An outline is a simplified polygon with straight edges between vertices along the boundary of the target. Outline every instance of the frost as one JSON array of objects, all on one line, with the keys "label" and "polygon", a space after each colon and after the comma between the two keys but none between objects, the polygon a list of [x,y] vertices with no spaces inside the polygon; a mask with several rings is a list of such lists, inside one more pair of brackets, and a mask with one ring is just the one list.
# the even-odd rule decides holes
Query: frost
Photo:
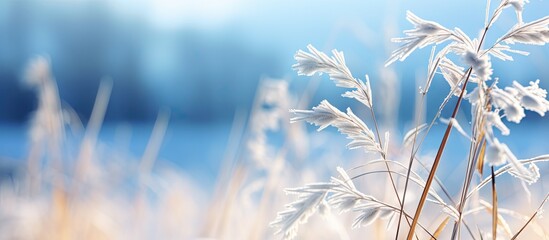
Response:
[{"label": "frost", "polygon": [[520,43],[526,44],[541,45],[545,45],[549,40],[549,16],[528,23],[515,25],[510,31],[498,40],[498,42],[505,42],[509,44]]},{"label": "frost", "polygon": [[485,81],[489,79],[493,72],[489,56],[487,55],[480,55],[475,52],[471,51],[467,51],[463,56],[464,61],[465,63],[473,68],[473,71],[480,80]]},{"label": "frost", "polygon": [[515,98],[512,94],[506,91],[499,89],[492,89],[490,93],[491,94],[492,100],[495,106],[503,110],[507,120],[512,122],[519,123],[525,116],[524,110],[521,105],[519,100]]},{"label": "frost", "polygon": [[437,44],[447,40],[454,34],[449,30],[435,22],[422,19],[412,13],[413,12],[407,11],[407,20],[413,24],[415,28],[414,29],[403,31],[408,36],[401,38],[395,38],[391,40],[394,42],[404,43],[401,47],[395,50],[385,64],[387,66],[398,60],[403,61],[415,50],[431,44]]},{"label": "frost", "polygon": [[522,86],[519,82],[513,81],[513,86],[516,90],[516,97],[520,100],[520,104],[526,109],[528,110],[537,112],[540,116],[544,116],[545,112],[549,111],[549,102],[545,98],[547,94],[546,90],[539,88],[539,79],[535,82],[530,82],[530,86],[526,87]]}]

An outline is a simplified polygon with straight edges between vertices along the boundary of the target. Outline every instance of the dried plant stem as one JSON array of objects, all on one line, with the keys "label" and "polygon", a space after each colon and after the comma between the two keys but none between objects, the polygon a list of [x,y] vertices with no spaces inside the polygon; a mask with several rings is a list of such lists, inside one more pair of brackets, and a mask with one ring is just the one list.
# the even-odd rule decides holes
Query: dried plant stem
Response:
[{"label": "dried plant stem", "polygon": [[[426,134],[420,139],[418,144],[417,141],[417,136],[414,136],[414,141],[413,141],[411,157],[409,164],[408,169],[407,175],[409,176],[411,170],[413,165],[414,160],[417,160],[422,166],[425,170],[429,171],[429,169],[415,157],[417,153],[421,147],[427,135],[436,121],[439,117],[442,112],[442,109],[446,106],[454,92],[454,88],[452,88],[451,91],[440,106],[438,111],[431,121],[426,130]],[[450,195],[443,186],[440,182],[435,175],[435,180],[439,183],[449,200],[455,205],[456,205]],[[408,176],[406,180],[403,197],[403,201],[404,203],[407,191],[408,181]],[[461,84],[461,80],[455,87],[457,88]],[[397,234],[395,239],[398,239],[398,229]],[[468,231],[472,234],[470,235],[473,236],[472,231]],[[423,105],[423,99],[420,105]],[[414,146],[417,142],[417,147]],[[397,227],[399,230],[400,224]],[[417,128],[418,123],[416,123]],[[425,96],[425,93],[422,95]],[[405,206],[401,206],[402,208]],[[399,219],[400,221],[400,216]]]},{"label": "dried plant stem", "polygon": [[238,196],[238,190],[243,184],[248,174],[248,169],[244,166],[237,166],[233,171],[231,176],[226,184],[224,189],[219,192],[219,199],[213,202],[209,212],[205,218],[209,220],[204,223],[206,223],[200,234],[202,237],[215,237],[222,236],[226,228],[230,213],[233,208]]},{"label": "dried plant stem", "polygon": [[162,108],[159,112],[154,126],[152,132],[151,136],[143,154],[139,167],[140,172],[142,176],[146,176],[150,173],[155,162],[158,156],[159,151],[167,129],[170,116],[170,110],[166,108]]},{"label": "dried plant stem", "polygon": [[240,143],[244,133],[244,127],[246,120],[244,119],[246,114],[244,111],[237,111],[234,116],[234,117],[229,135],[228,142],[222,163],[223,163],[221,169],[224,169],[218,176],[213,192],[212,199],[219,199],[221,200],[210,203],[210,206],[205,214],[206,223],[202,230],[200,231],[202,236],[208,236],[214,232],[218,225],[218,211],[221,211],[221,202],[225,203],[228,193],[225,192],[227,188],[232,186],[231,184],[237,177],[243,179],[244,174],[237,174],[246,172],[239,168],[238,169],[237,162],[240,158],[238,158],[238,149],[237,147]]},{"label": "dried plant stem", "polygon": [[[467,194],[466,199],[469,199],[475,193],[485,186],[491,181],[492,177],[493,176],[489,176],[483,180],[477,185]],[[542,155],[537,157],[529,159],[521,160],[519,160],[519,163],[523,165],[533,163],[541,162],[545,162],[549,161],[549,155]],[[512,164],[508,164],[504,166],[495,171],[494,177],[497,177],[505,173],[507,173],[512,169],[510,165]]]},{"label": "dried plant stem", "polygon": [[541,209],[547,201],[549,197],[549,194],[547,194],[542,202],[538,208],[529,219],[521,228],[511,239],[512,240],[516,239],[521,232],[528,226],[541,210]]},{"label": "dried plant stem", "polygon": [[[460,224],[463,220],[463,212],[465,204],[467,200],[467,192],[471,182],[475,168],[476,166],[482,176],[482,167],[484,163],[484,158],[486,143],[486,139],[484,138],[485,132],[481,130],[482,131],[478,134],[480,141],[471,142],[471,145],[469,153],[469,159],[466,174],[466,176],[462,190],[459,204],[458,208],[459,216],[458,220],[455,224],[452,234],[452,238],[455,238],[457,233],[459,239],[460,233]],[[477,123],[473,124],[472,135],[476,137]],[[491,106],[489,100],[484,107],[488,110]],[[485,120],[481,118],[479,126],[483,126]]]},{"label": "dried plant stem", "polygon": [[[277,185],[280,181],[281,176],[282,176],[281,172],[283,171],[285,162],[285,155],[287,154],[288,144],[284,144],[284,145],[278,153],[272,168],[268,173],[267,179],[264,188],[257,211],[256,211],[254,224],[251,228],[250,233],[247,239],[260,239],[265,236],[261,236],[262,232],[261,226],[266,225],[265,222],[266,216],[271,205],[274,204],[273,199],[273,194],[275,191]],[[285,141],[286,143],[289,141]]]},{"label": "dried plant stem", "polygon": [[[460,201],[458,208],[459,216],[458,221],[454,222],[454,227],[452,235],[452,239],[456,239],[456,233],[459,237],[460,233],[460,228],[462,220],[462,214],[464,207],[466,203],[466,195],[468,191],[475,167],[476,165],[474,160],[478,158],[474,154],[478,153],[479,147],[479,143],[475,144],[472,142],[470,147],[468,165],[464,182],[464,185],[462,189]],[[483,33],[479,42],[477,49],[477,53],[479,52],[485,39],[485,38],[490,26],[494,19],[494,16],[493,16],[483,30]],[[471,67],[467,77],[466,82],[456,105],[459,105],[462,96],[465,89],[465,86],[470,76],[472,71],[472,67]],[[490,107],[488,101],[486,108]],[[473,126],[473,134],[475,130],[475,126]],[[482,87],[483,85],[479,83],[479,87]],[[451,117],[454,118],[455,116]]]},{"label": "dried plant stem", "polygon": [[[389,174],[388,174],[394,191],[398,201],[400,205],[403,205],[404,202],[401,199],[398,193],[395,182],[391,174],[390,173],[391,171],[389,166],[387,162],[385,160],[385,165]],[[377,137],[380,144],[382,143],[381,139],[378,125],[377,121],[373,108],[373,106],[370,106],[370,112],[372,116]],[[386,157],[385,153],[381,153],[383,159],[386,160],[387,160],[387,155]],[[409,225],[410,225],[410,223],[408,219],[406,219]]]},{"label": "dried plant stem", "polygon": [[[434,124],[440,115],[443,109],[448,103],[454,89],[453,89],[445,99],[439,108],[438,112],[433,118],[428,126],[426,130],[426,134],[420,139],[416,146],[414,151],[414,146],[412,146],[412,152],[411,156],[427,171],[429,170],[420,160],[415,157],[417,153],[421,147],[427,135]],[[448,198],[452,203],[452,204],[457,205],[443,185],[439,179],[435,176],[434,180],[438,183]],[[472,231],[469,226],[465,224],[466,227],[472,238],[474,238]],[[408,171],[411,171],[414,160],[409,163]],[[404,201],[407,192],[407,188],[405,185],[403,200]],[[456,89],[460,84],[461,85],[464,78],[456,85]],[[413,145],[416,145],[417,140],[416,140]],[[408,175],[411,173],[407,173]],[[465,77],[465,73],[464,76]]]},{"label": "dried plant stem", "polygon": [[[442,191],[451,203],[452,204],[455,206],[457,205],[455,201],[454,201],[446,188],[442,183],[439,178],[435,176],[434,179],[441,189]],[[472,230],[468,224],[462,219],[463,224],[466,228],[472,239],[475,239],[475,237]],[[415,161],[417,161],[424,169],[428,171],[429,170],[425,164],[424,164],[415,157]]]},{"label": "dried plant stem", "polygon": [[[435,176],[436,171],[440,162],[442,155],[453,126],[453,122],[451,120],[448,125],[438,150],[431,170],[428,177],[415,213],[407,238],[409,240],[413,239],[415,228],[418,223],[420,215],[428,195],[429,190]],[[457,114],[460,104],[463,98],[464,93],[472,72],[472,66],[467,71],[467,76],[463,84],[460,95],[458,99],[452,114],[451,118],[455,118]]]},{"label": "dried plant stem", "polygon": [[496,181],[494,175],[494,168],[492,165],[491,169],[492,183],[492,198],[493,202],[492,205],[492,235],[493,239],[496,239],[497,234],[498,214],[498,204],[496,188]]},{"label": "dried plant stem", "polygon": [[[401,207],[399,215],[398,229],[400,226],[402,213],[403,212],[404,198],[401,200],[394,180],[389,166],[387,162],[388,161],[384,161],[389,177],[392,186],[395,194],[397,198],[398,202]],[[376,117],[373,109],[373,105],[372,104],[369,108],[371,113],[374,124],[374,126],[378,140],[380,144],[382,143],[381,139],[378,125]],[[387,156],[383,153],[381,153],[383,160],[387,160]],[[406,222],[408,223],[408,226],[412,226],[408,218],[406,218]],[[397,231],[397,237],[398,235],[398,230]]]},{"label": "dried plant stem", "polygon": [[433,235],[433,239],[432,237],[431,240],[435,240],[440,235],[444,229],[446,225],[450,219],[450,218],[448,215],[439,225],[435,231]]},{"label": "dried plant stem", "polygon": [[459,216],[458,221],[455,222],[454,228],[452,234],[452,238],[454,239],[457,233],[459,239],[460,231],[460,224],[463,220],[463,210],[465,205],[466,199],[466,194],[471,182],[474,171],[476,164],[475,159],[478,159],[481,155],[479,154],[485,154],[481,150],[481,146],[486,142],[482,139],[481,144],[478,144],[471,142],[471,145],[469,153],[469,159],[464,180],[460,200],[458,207]]},{"label": "dried plant stem", "polygon": [[[391,174],[391,168],[389,168],[389,164],[385,161],[385,167],[387,168],[387,172],[389,176],[389,180],[391,181],[391,186],[393,186],[393,191],[394,191],[398,201],[398,204],[402,206],[404,205],[404,200],[401,200],[399,195],[398,194],[398,190],[396,187],[395,180],[394,180],[392,175]],[[377,123],[377,119],[374,110],[374,106],[372,105],[368,108],[370,109],[370,113],[374,122],[374,128],[376,132],[377,138],[377,140],[381,146],[383,143],[381,140],[381,136],[379,130],[379,126]],[[387,160],[387,155],[386,157],[385,153],[381,153],[381,157],[385,160]],[[408,222],[408,226],[410,226],[410,220],[406,219],[407,224]],[[401,208],[400,216],[402,216],[402,211],[403,209]],[[400,217],[399,218],[399,224],[398,224],[400,227]],[[386,142],[389,139],[385,139]]]},{"label": "dried plant stem", "polygon": [[96,145],[99,133],[105,116],[113,85],[113,81],[108,78],[101,81],[99,87],[93,108],[91,114],[90,119],[87,125],[85,134],[80,147],[75,169],[72,191],[76,192],[78,184],[84,177],[85,172],[90,166],[93,156],[93,149]]},{"label": "dried plant stem", "polygon": [[[411,154],[408,167],[405,183],[403,196],[402,201],[400,205],[401,210],[399,214],[399,216],[395,238],[395,240],[398,240],[399,235],[402,216],[402,213],[404,209],[404,204],[408,187],[410,174],[411,173],[414,160],[415,157],[414,148],[416,144],[417,138],[417,131],[415,132],[413,140],[411,150]],[[421,102],[420,106],[422,106],[424,102],[425,96],[425,94],[422,94]],[[419,125],[419,117],[416,117],[416,129]],[[422,115],[423,107],[422,109],[421,107],[420,112],[418,115]]]}]

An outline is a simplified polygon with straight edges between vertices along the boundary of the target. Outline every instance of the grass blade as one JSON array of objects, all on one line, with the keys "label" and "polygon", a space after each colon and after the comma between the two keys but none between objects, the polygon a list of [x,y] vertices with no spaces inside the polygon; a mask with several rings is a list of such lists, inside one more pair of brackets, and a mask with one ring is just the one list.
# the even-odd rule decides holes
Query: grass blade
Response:
[{"label": "grass blade", "polygon": [[437,228],[433,234],[433,238],[432,236],[431,240],[434,240],[438,238],[444,229],[448,222],[449,222],[450,218],[448,215],[440,224]]},{"label": "grass blade", "polygon": [[[486,146],[486,141],[483,141],[478,158],[477,163],[477,170],[482,177],[483,174],[483,170],[485,154]],[[482,139],[482,136],[481,137]]]},{"label": "grass blade", "polygon": [[[498,208],[496,217],[497,217],[496,223],[507,235],[507,237],[511,237],[512,234],[511,231],[509,224],[507,222],[500,213],[500,209]],[[486,211],[492,214],[494,210],[494,208],[491,203],[487,202],[483,200],[480,200],[480,205],[482,205]]]}]

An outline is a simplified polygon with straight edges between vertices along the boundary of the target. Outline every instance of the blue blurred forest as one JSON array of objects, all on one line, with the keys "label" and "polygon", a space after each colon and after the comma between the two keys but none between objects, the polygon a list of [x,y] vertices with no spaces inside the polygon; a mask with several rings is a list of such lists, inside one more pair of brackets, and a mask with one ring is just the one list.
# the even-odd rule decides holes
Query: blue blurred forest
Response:
[{"label": "blue blurred forest", "polygon": [[[382,83],[382,65],[396,45],[390,43],[390,38],[401,36],[401,31],[411,27],[405,19],[405,11],[409,10],[426,19],[435,20],[449,28],[458,27],[473,35],[483,26],[485,1],[318,1],[184,0],[132,0],[2,0],[0,4],[0,156],[16,159],[25,157],[25,128],[31,113],[37,106],[35,94],[21,82],[26,62],[35,55],[42,55],[49,57],[62,100],[76,110],[82,120],[86,121],[89,117],[100,80],[106,76],[114,80],[114,86],[106,117],[104,136],[108,141],[117,124],[137,125],[135,150],[144,144],[160,107],[168,107],[172,113],[170,123],[174,130],[169,131],[160,156],[185,165],[198,165],[202,162],[185,163],[181,156],[191,157],[209,163],[213,168],[222,157],[235,111],[247,111],[251,106],[259,80],[266,77],[287,79],[294,94],[302,94],[310,78],[300,77],[291,69],[295,52],[310,43],[324,51],[336,48],[345,53],[349,67],[356,76],[370,75],[374,88]],[[508,83],[514,80],[530,81],[540,78],[540,87],[549,88],[549,47],[518,46],[519,49],[532,52],[529,58],[517,56],[512,63],[493,60],[495,76],[502,76],[501,82]],[[410,121],[413,115],[413,99],[417,90],[415,79],[426,75],[429,49],[424,49],[409,58],[406,62],[392,65],[401,85],[391,93],[400,97],[398,125],[402,127]],[[325,98],[338,104],[341,91],[328,81],[321,81],[310,103],[314,104]],[[532,0],[525,12],[525,22],[547,15],[549,1]],[[433,86],[444,91],[432,91],[427,116],[433,115],[448,87],[443,80]],[[494,27],[494,36],[502,33],[513,23],[507,19]],[[547,120],[531,113],[525,121],[547,124]],[[343,106],[349,102],[339,102]]]}]

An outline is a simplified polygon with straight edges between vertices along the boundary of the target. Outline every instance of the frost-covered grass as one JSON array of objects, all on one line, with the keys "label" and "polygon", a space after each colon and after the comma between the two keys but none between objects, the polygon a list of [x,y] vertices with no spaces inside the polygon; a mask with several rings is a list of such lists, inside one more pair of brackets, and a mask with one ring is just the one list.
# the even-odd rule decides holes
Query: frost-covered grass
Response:
[{"label": "frost-covered grass", "polygon": [[[376,118],[370,82],[367,75],[365,81],[355,78],[347,67],[343,53],[336,50],[329,56],[310,45],[307,51],[299,50],[295,56],[297,63],[293,66],[300,75],[311,76],[324,73],[339,87],[350,89],[341,96],[357,100],[368,109],[374,126],[369,126],[349,108],[344,113],[325,100],[311,110],[290,110],[295,116],[292,121],[305,121],[318,126],[320,131],[330,126],[335,127],[351,141],[346,147],[377,154],[378,159],[366,161],[354,169],[362,168],[353,175],[339,167],[337,177],[332,177],[331,181],[308,184],[303,187],[287,189],[288,193],[297,195],[297,200],[287,205],[287,209],[279,213],[277,218],[271,223],[285,239],[292,239],[298,234],[298,226],[317,212],[324,212],[331,207],[341,213],[352,211],[355,219],[350,226],[356,228],[382,222],[390,234],[386,237],[398,239],[404,235],[407,239],[424,238],[480,239],[493,238],[512,239],[526,235],[525,231],[530,230],[529,238],[549,238],[548,231],[539,216],[549,195],[548,188],[532,192],[529,187],[540,180],[540,172],[536,163],[549,160],[549,154],[527,159],[518,159],[505,143],[500,141],[495,132],[499,131],[501,135],[509,135],[510,131],[506,124],[520,124],[527,110],[536,112],[543,117],[549,109],[546,90],[539,87],[539,79],[526,84],[514,81],[511,86],[500,88],[494,75],[491,63],[493,57],[503,61],[514,60],[510,54],[529,55],[513,48],[516,43],[544,45],[549,41],[549,16],[530,22],[523,22],[522,13],[526,1],[515,1],[503,0],[493,10],[487,2],[485,26],[478,38],[471,38],[458,28],[451,30],[433,21],[427,21],[408,11],[407,20],[414,25],[413,29],[404,31],[406,37],[394,38],[401,46],[393,52],[387,61],[386,66],[405,59],[417,49],[433,45],[428,66],[428,76],[419,92],[422,103],[430,90],[431,82],[438,79],[437,75],[441,75],[450,85],[450,91],[431,122],[426,124],[416,121],[416,126],[405,135],[402,146],[395,153],[391,153],[389,132],[381,133]],[[470,140],[467,161],[460,192],[452,193],[447,190],[448,183],[439,180],[436,174],[438,166],[444,163],[444,151],[453,128]],[[509,210],[503,207],[505,203],[498,201],[498,176],[509,174],[521,181],[523,188],[515,191],[525,196],[521,204],[514,203]],[[424,161],[416,155],[423,142],[423,136],[427,135],[435,122],[440,119],[447,126],[434,160]],[[514,9],[516,13],[516,24],[505,34],[492,43],[485,43],[485,37],[494,23],[505,9]],[[369,174],[386,176],[390,186],[385,189],[383,198],[378,197],[367,189],[357,188],[354,183]],[[456,118],[461,103],[472,105],[468,122],[461,123]],[[442,110],[453,96],[457,98],[452,115],[445,119],[441,117]],[[524,206],[539,205],[533,212],[523,212]],[[374,164],[383,165],[380,169],[361,169]],[[421,174],[422,167],[427,171],[428,175]],[[513,218],[513,224],[508,224],[509,218]],[[366,185],[373,185],[377,182],[367,182]],[[437,52],[438,45],[444,46]],[[537,196],[534,203],[532,196]]]},{"label": "frost-covered grass", "polygon": [[[266,79],[261,81],[253,109],[249,115],[242,113],[236,115],[225,158],[221,160],[220,175],[206,177],[217,178],[215,186],[210,186],[190,178],[184,171],[157,160],[170,115],[168,109],[160,111],[147,145],[141,157],[130,156],[116,146],[110,146],[99,139],[99,133],[108,104],[113,82],[106,78],[101,83],[90,119],[85,126],[72,108],[59,98],[58,91],[48,58],[39,56],[31,60],[26,70],[25,83],[37,92],[38,106],[31,119],[28,130],[29,146],[26,159],[21,159],[23,167],[10,179],[2,179],[0,183],[0,239],[260,239],[273,237],[274,229],[269,227],[269,222],[276,214],[277,209],[272,206],[281,206],[288,200],[283,192],[283,186],[316,180],[315,176],[326,169],[321,166],[316,170],[291,165],[304,163],[307,153],[306,133],[303,126],[291,125],[285,120],[289,114],[287,109],[295,103],[288,89],[288,82],[280,80]],[[271,143],[269,134],[281,131],[283,146]],[[322,236],[311,232],[312,239]]]},{"label": "frost-covered grass", "polygon": [[[512,134],[508,124],[524,124],[525,111],[531,111],[543,116],[549,109],[546,90],[539,87],[539,80],[518,80],[505,87],[498,86],[497,72],[492,69],[492,59],[511,61],[513,54],[529,54],[514,48],[516,43],[542,45],[549,41],[549,17],[525,23],[521,18],[525,1],[504,1],[495,6],[487,6],[485,27],[478,38],[471,38],[458,28],[451,29],[408,12],[407,18],[415,28],[405,31],[405,37],[393,39],[402,45],[387,59],[386,78],[374,81],[356,78],[346,64],[344,53],[335,50],[327,54],[310,45],[296,53],[294,68],[299,75],[311,76],[324,73],[339,87],[347,89],[341,96],[357,101],[362,108],[340,110],[326,100],[306,111],[314,83],[310,85],[307,92],[297,97],[291,93],[286,80],[262,79],[249,114],[238,112],[235,116],[226,151],[215,186],[207,186],[187,176],[184,171],[158,164],[157,159],[170,114],[168,110],[160,111],[148,144],[140,158],[124,155],[114,146],[106,146],[98,136],[109,100],[112,84],[108,79],[102,81],[91,117],[85,127],[72,109],[61,101],[48,58],[40,57],[31,60],[25,76],[26,83],[35,90],[39,103],[29,127],[30,144],[25,166],[12,180],[0,182],[0,239],[354,239],[472,239],[549,238],[549,221],[541,216],[549,191],[547,178],[543,175],[549,155],[533,156],[520,152],[513,153],[501,137]],[[371,90],[375,84],[386,84],[385,91],[396,88],[390,64],[404,60],[417,49],[433,45],[428,64],[428,74],[417,94],[418,105],[411,129],[401,136],[388,124],[375,118],[380,113],[387,122],[396,108],[391,94]],[[458,134],[469,142],[469,147],[461,150],[467,156],[452,179],[436,170],[450,165],[447,149],[453,144],[450,134]],[[450,89],[437,112],[425,123],[421,121],[432,81],[446,81]],[[516,25],[494,42],[485,42],[485,36],[504,10],[516,12]],[[305,122],[317,125],[319,131],[333,127],[349,140],[348,150],[343,148],[330,132],[308,133]],[[425,139],[434,133],[433,126],[440,121],[446,129],[438,146],[425,145]],[[471,104],[471,112],[458,119],[461,104]],[[455,110],[448,117],[443,114],[445,107]]]}]

